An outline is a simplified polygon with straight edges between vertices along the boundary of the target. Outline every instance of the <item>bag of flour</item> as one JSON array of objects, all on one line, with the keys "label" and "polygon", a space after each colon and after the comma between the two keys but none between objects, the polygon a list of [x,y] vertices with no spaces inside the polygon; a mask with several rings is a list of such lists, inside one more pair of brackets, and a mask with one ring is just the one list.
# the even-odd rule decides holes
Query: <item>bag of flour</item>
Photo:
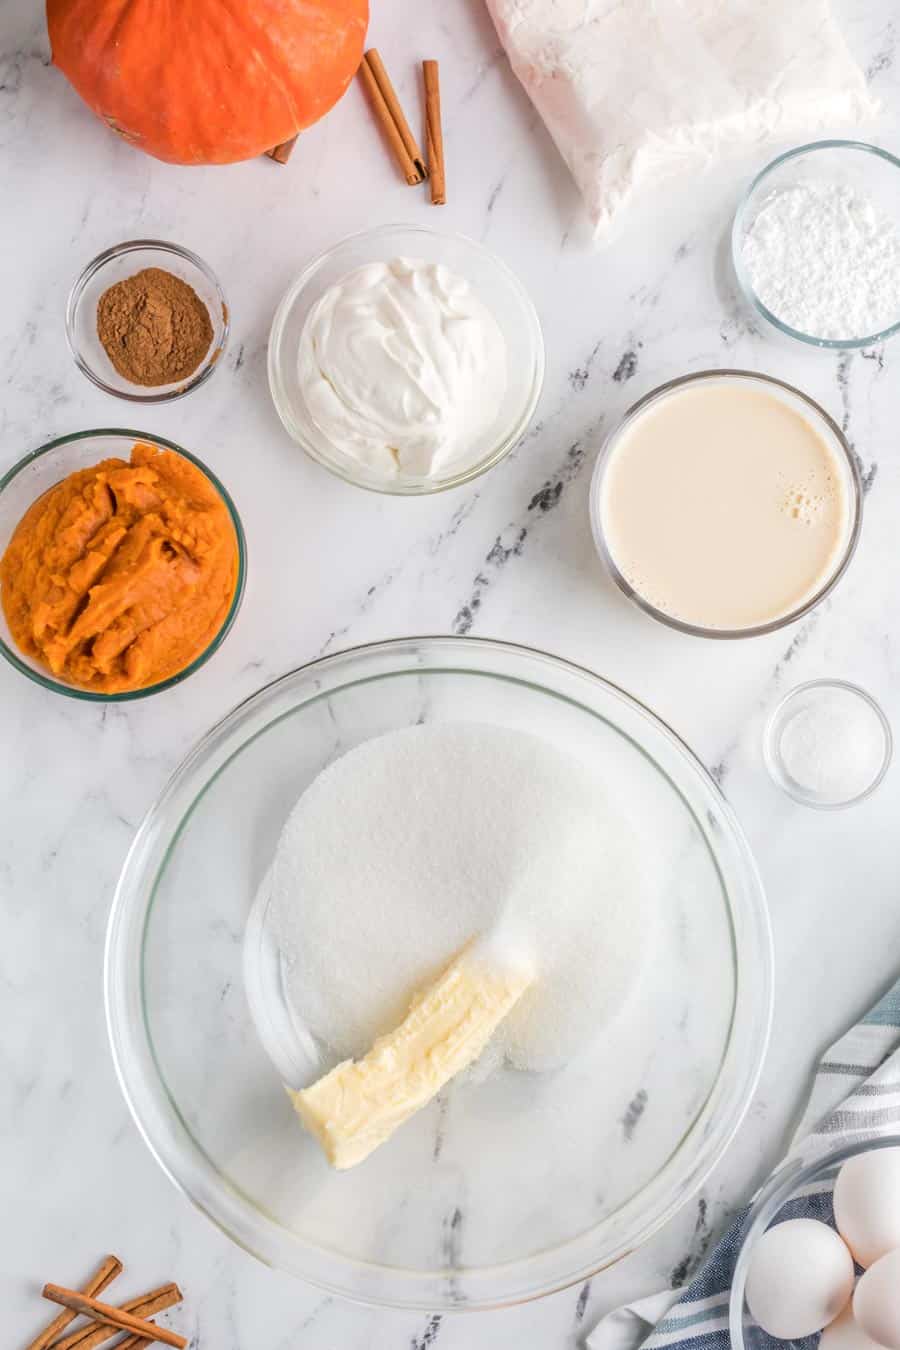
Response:
[{"label": "bag of flour", "polygon": [[720,153],[774,140],[801,140],[869,118],[879,109],[832,16],[828,0],[486,0],[511,63],[560,150],[584,196],[598,241],[608,237],[633,195],[644,186],[709,165]]}]

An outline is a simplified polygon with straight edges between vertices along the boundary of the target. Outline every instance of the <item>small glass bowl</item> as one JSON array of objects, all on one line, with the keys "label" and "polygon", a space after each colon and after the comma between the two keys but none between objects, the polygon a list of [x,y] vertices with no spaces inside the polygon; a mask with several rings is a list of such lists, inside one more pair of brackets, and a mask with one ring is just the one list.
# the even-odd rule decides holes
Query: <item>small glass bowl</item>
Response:
[{"label": "small glass bowl", "polygon": [[[825,810],[843,808],[860,802],[871,795],[882,781],[890,765],[893,748],[893,740],[890,725],[880,705],[860,687],[844,681],[823,679],[804,683],[790,691],[778,704],[769,718],[763,737],[763,753],[767,768],[775,784],[796,801],[804,805]],[[881,751],[877,758],[873,757],[871,778],[863,788],[851,788],[839,793],[818,793],[806,787],[791,774],[783,752],[783,735],[796,716],[812,708],[825,697],[836,694],[848,701],[859,700],[872,713],[882,738]]]},{"label": "small glass bowl", "polygon": [[[652,390],[630,408],[602,445],[596,464],[589,493],[589,503],[592,531],[596,549],[622,592],[647,614],[670,627],[693,636],[717,639],[747,638],[771,633],[796,621],[823,601],[844,574],[856,549],[861,529],[863,494],[858,465],[845,436],[833,419],[812,399],[800,390],[769,375],[738,369],[703,370],[676,378]],[[831,574],[817,592],[794,610],[770,622],[733,630],[706,627],[681,620],[654,605],[635,590],[621,572],[607,543],[603,520],[603,493],[606,474],[618,441],[631,424],[651,406],[686,387],[700,383],[734,381],[755,384],[776,395],[810,421],[833,447],[844,469],[849,505],[847,536],[842,556]]]},{"label": "small glass bowl", "polygon": [[842,350],[868,347],[884,341],[900,330],[900,314],[891,325],[873,334],[837,339],[818,338],[793,328],[768,309],[755,292],[742,256],[745,237],[761,208],[773,193],[805,181],[817,182],[828,181],[857,188],[900,224],[900,159],[879,147],[863,142],[847,140],[824,140],[803,145],[778,156],[754,178],[738,206],[732,226],[731,245],[733,264],[739,288],[747,302],[782,334],[812,346]]},{"label": "small glass bowl", "polygon": [[[357,486],[392,495],[418,495],[434,493],[462,485],[497,464],[521,439],[534,413],[543,384],[545,356],[540,322],[531,299],[512,271],[490,250],[460,234],[442,234],[425,227],[408,225],[384,225],[349,237],[312,260],[289,288],[275,313],[269,341],[268,376],[273,401],[286,430],[311,458],[341,478]],[[487,449],[475,460],[437,477],[406,476],[389,479],[328,444],[311,420],[300,390],[296,369],[300,337],[309,312],[326,291],[353,270],[369,263],[389,261],[399,255],[442,264],[467,280],[494,315],[507,342],[508,384]]]},{"label": "small glass bowl", "polygon": [[22,652],[13,638],[3,610],[0,605],[0,654],[18,671],[46,689],[82,701],[98,703],[116,703],[144,698],[170,688],[186,679],[206,663],[222,644],[234,623],[242,602],[246,580],[247,554],[244,532],[236,507],[223,485],[204,463],[177,444],[162,437],[127,429],[113,428],[82,431],[55,439],[23,457],[0,480],[0,558],[4,553],[15,530],[25,513],[38,498],[71,473],[93,466],[102,459],[116,456],[128,460],[132,446],[138,441],[175,452],[195,465],[214,486],[227,508],[235,533],[238,552],[238,577],[232,602],[221,628],[206,648],[186,667],[164,681],[137,689],[109,693],[90,690],[59,680],[45,667]]},{"label": "small glass bowl", "polygon": [[[72,287],[66,307],[66,333],[68,344],[78,368],[98,387],[108,394],[136,403],[159,403],[179,398],[203,384],[217,367],[226,346],[229,332],[229,313],[223,292],[212,270],[194,253],[175,244],[156,240],[135,240],[122,243],[101,253],[87,265]],[[111,286],[149,267],[156,267],[174,274],[190,285],[207,307],[213,329],[213,336],[208,352],[195,372],[185,381],[161,386],[140,386],[126,379],[115,370],[100,341],[97,332],[97,308],[100,297]]]},{"label": "small glass bowl", "polygon": [[811,1339],[798,1342],[779,1341],[761,1329],[747,1307],[745,1295],[748,1272],[759,1240],[764,1232],[776,1222],[801,1217],[809,1217],[833,1224],[832,1191],[840,1167],[850,1158],[878,1149],[900,1147],[900,1135],[894,1134],[853,1140],[806,1157],[802,1155],[788,1160],[778,1168],[758,1195],[744,1222],[742,1236],[734,1270],[729,1303],[729,1331],[732,1350],[783,1350],[788,1345],[810,1345]]}]

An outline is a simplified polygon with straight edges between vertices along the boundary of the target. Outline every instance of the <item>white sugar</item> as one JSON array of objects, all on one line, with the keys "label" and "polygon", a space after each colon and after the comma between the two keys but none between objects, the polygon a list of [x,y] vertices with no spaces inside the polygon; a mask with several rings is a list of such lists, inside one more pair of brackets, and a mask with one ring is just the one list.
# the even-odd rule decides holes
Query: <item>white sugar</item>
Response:
[{"label": "white sugar", "polygon": [[852,691],[835,688],[802,706],[786,721],[780,736],[780,755],[785,770],[792,781],[813,797],[825,803],[848,801],[866,791],[878,774],[883,764],[885,748],[884,730],[878,715],[868,702]]},{"label": "white sugar", "polygon": [[475,936],[489,937],[498,951],[533,961],[539,976],[502,1028],[502,1049],[521,1067],[536,1069],[562,1064],[608,1025],[632,994],[644,966],[653,929],[653,907],[629,824],[597,778],[580,761],[531,735],[481,724],[447,723],[410,728],[368,741],[329,766],[303,795],[284,828],[273,867],[273,918],[285,961],[289,997],[296,1014],[337,1056],[358,1056],[403,1018],[412,995],[435,977],[462,945]]},{"label": "white sugar", "polygon": [[814,338],[841,341],[874,336],[900,320],[900,221],[883,213],[870,197],[848,185],[825,182],[805,182],[773,192],[760,208],[742,243],[742,257],[755,293],[766,308],[787,326]]}]

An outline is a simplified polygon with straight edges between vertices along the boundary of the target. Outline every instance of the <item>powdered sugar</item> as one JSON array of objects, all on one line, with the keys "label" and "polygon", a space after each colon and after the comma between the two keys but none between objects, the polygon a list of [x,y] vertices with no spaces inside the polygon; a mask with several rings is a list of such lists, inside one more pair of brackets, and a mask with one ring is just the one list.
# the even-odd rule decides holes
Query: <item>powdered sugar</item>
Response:
[{"label": "powdered sugar", "polygon": [[413,727],[368,741],[329,766],[302,796],[284,829],[273,866],[273,919],[285,963],[288,998],[302,1022],[338,1056],[357,1056],[403,1019],[412,995],[433,980],[460,947],[477,935],[489,936],[498,952],[528,959],[538,976],[499,1032],[494,1052],[507,1053],[521,1068],[547,1068],[564,1062],[606,1027],[633,993],[651,948],[654,912],[630,824],[594,774],[577,759],[528,734],[480,724],[451,723]]},{"label": "powdered sugar", "polygon": [[743,241],[742,257],[755,293],[764,306],[784,324],[810,337],[848,342],[876,335],[900,320],[900,222],[884,214],[869,197],[851,186],[832,182],[805,182],[776,191],[762,204]]}]

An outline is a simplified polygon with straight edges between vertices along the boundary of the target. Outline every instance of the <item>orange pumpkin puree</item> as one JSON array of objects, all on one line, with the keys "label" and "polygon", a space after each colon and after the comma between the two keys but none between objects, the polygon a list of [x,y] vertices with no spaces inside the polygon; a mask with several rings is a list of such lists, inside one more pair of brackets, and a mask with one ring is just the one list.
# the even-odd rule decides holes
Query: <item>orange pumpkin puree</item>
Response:
[{"label": "orange pumpkin puree", "polygon": [[46,666],[58,679],[96,692],[111,693],[148,687],[172,677],[199,657],[223,626],[233,599],[238,577],[238,544],[232,520],[222,498],[203,472],[179,453],[136,442],[129,462],[115,457],[73,473],[44,493],[22,517],[0,563],[0,596],[13,639],[25,655]]}]

